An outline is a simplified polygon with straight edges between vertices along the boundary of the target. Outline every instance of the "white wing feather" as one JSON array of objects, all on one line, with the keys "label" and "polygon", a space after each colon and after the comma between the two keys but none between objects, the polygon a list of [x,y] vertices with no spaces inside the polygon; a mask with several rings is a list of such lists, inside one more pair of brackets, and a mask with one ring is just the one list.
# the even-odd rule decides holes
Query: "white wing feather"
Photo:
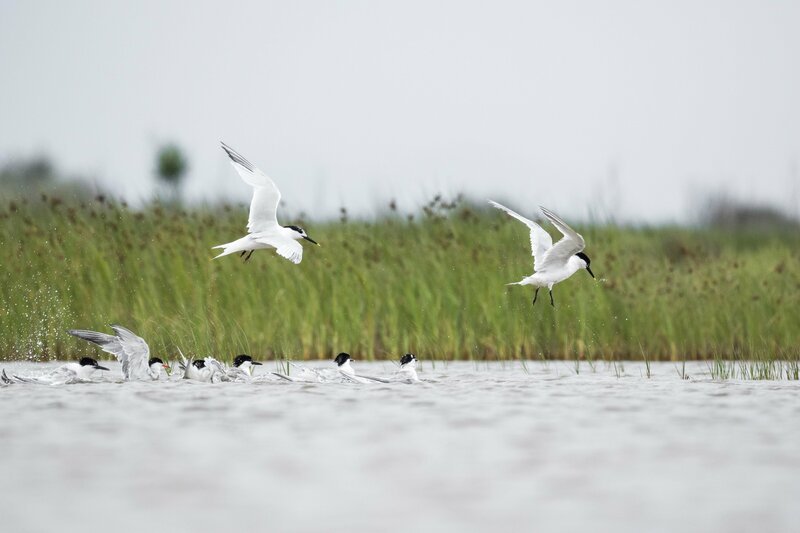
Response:
[{"label": "white wing feather", "polygon": [[268,235],[253,237],[257,242],[269,245],[276,249],[276,253],[295,264],[299,264],[302,260],[303,252],[303,247],[298,241],[282,235]]},{"label": "white wing feather", "polygon": [[215,383],[221,381],[227,381],[228,379],[227,373],[229,369],[223,363],[211,357],[205,357],[204,359],[205,367],[210,368],[210,382]]},{"label": "white wing feather", "polygon": [[117,335],[122,353],[116,353],[114,354],[122,364],[123,372],[126,379],[149,379],[148,370],[148,362],[150,358],[150,352],[149,347],[144,339],[123,327],[118,325],[112,325],[111,327]]},{"label": "white wing feather", "polygon": [[133,379],[149,379],[148,370],[148,363],[150,356],[149,346],[144,340],[122,326],[112,324],[111,328],[118,334],[115,336],[87,330],[68,330],[70,334],[97,345],[104,351],[115,356],[122,365],[123,374],[126,380]]},{"label": "white wing feather", "polygon": [[560,267],[572,256],[581,251],[585,248],[585,242],[583,237],[562,220],[559,216],[545,208],[540,206],[543,213],[551,223],[565,236],[551,247],[544,256],[541,264],[541,268],[546,270],[549,265],[554,264]]},{"label": "white wing feather", "polygon": [[553,245],[551,236],[537,223],[496,202],[489,200],[489,203],[496,208],[501,210],[525,224],[530,230],[530,238],[532,254],[534,261],[534,270],[538,271],[546,253]]},{"label": "white wing feather", "polygon": [[250,233],[266,231],[278,226],[277,215],[277,209],[282,195],[272,180],[265,174],[237,152],[225,144],[220,144],[229,157],[233,166],[245,182],[254,187],[247,228]]}]

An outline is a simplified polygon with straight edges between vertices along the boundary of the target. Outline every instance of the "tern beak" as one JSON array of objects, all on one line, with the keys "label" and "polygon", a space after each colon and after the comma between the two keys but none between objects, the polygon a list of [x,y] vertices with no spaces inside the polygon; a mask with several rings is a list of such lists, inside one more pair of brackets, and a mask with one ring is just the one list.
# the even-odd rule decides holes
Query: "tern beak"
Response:
[{"label": "tern beak", "polygon": [[262,365],[262,363],[257,361],[251,361],[251,365],[260,365],[258,366]]},{"label": "tern beak", "polygon": [[304,236],[303,238],[314,244],[318,246],[320,246],[319,243],[308,236]]},{"label": "tern beak", "polygon": [[94,368],[97,370],[103,370],[108,371],[111,369],[98,365],[97,364]]},{"label": "tern beak", "polygon": [[593,273],[590,268],[590,267],[587,266],[586,269],[589,274],[594,278],[596,279]]}]

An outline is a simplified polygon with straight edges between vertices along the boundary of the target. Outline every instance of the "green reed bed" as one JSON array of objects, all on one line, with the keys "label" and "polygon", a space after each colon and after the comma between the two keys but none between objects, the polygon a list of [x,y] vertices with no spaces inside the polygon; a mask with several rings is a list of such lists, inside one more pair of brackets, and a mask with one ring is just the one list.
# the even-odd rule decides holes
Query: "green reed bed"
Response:
[{"label": "green reed bed", "polygon": [[494,210],[433,202],[411,220],[390,210],[378,221],[337,221],[304,225],[322,247],[305,246],[304,261],[297,267],[267,251],[256,252],[247,264],[234,256],[214,261],[211,246],[241,237],[247,216],[245,207],[191,208],[153,205],[137,211],[109,201],[63,202],[47,198],[38,201],[0,203],[0,242],[5,253],[0,276],[0,355],[5,358],[70,358],[96,350],[64,332],[75,327],[105,330],[108,323],[123,323],[147,339],[154,352],[172,357],[179,346],[186,354],[228,357],[244,351],[262,358],[326,358],[343,349],[361,358],[393,358],[410,349],[426,359],[692,359],[792,361],[796,370],[800,352],[800,238],[796,233],[735,234],[683,228],[621,228],[608,225],[581,226],[598,282],[582,271],[555,288],[556,310],[550,307],[545,293],[532,308],[532,288],[504,285],[532,272],[528,236],[524,226]]}]

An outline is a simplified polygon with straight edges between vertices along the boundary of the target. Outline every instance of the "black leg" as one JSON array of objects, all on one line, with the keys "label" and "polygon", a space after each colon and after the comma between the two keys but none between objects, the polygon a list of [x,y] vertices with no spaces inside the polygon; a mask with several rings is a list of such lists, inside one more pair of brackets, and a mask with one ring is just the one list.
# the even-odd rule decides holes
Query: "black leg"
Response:
[{"label": "black leg", "polygon": [[247,256],[245,257],[244,262],[247,262],[250,258],[252,255],[254,250],[250,250]]},{"label": "black leg", "polygon": [[555,308],[553,296],[552,289],[550,289],[549,292],[550,296],[550,300],[551,306],[553,306]]},{"label": "black leg", "polygon": [[540,288],[538,287],[537,286],[535,293],[532,303],[532,305],[535,305],[536,302],[538,297],[538,293]]},{"label": "black leg", "polygon": [[240,257],[242,257],[247,253],[246,249],[244,252],[243,250],[240,254]]}]

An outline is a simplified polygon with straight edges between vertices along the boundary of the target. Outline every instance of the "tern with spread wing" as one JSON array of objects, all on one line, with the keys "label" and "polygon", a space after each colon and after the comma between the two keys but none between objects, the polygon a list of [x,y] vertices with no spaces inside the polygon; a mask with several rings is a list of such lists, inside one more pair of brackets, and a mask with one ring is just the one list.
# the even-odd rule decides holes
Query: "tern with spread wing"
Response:
[{"label": "tern with spread wing", "polygon": [[277,220],[277,210],[281,198],[281,194],[272,180],[233,149],[223,143],[221,145],[229,157],[233,166],[245,182],[252,186],[254,190],[250,208],[248,224],[248,235],[230,243],[219,245],[212,248],[224,250],[216,258],[235,253],[245,256],[245,262],[249,259],[254,250],[274,248],[277,254],[296,264],[301,263],[304,247],[297,241],[304,239],[314,244],[319,244],[309,237],[305,230],[297,226],[280,226]]},{"label": "tern with spread wing", "polygon": [[563,221],[559,216],[547,209],[540,206],[541,211],[550,222],[563,234],[563,238],[554,244],[550,235],[537,223],[496,202],[490,200],[489,203],[496,208],[501,210],[525,224],[530,230],[530,237],[532,253],[534,260],[534,273],[517,282],[508,285],[532,285],[537,288],[532,302],[535,304],[540,287],[548,287],[551,305],[555,307],[552,290],[554,285],[567,279],[580,269],[585,269],[594,278],[590,265],[590,259],[583,251],[585,247],[584,238]]},{"label": "tern with spread wing", "polygon": [[110,335],[103,333],[86,330],[68,330],[69,334],[97,345],[104,351],[115,356],[122,365],[122,369],[125,380],[158,380],[170,366],[159,358],[150,356],[150,350],[145,340],[124,327],[117,325],[110,326],[117,335]]}]

